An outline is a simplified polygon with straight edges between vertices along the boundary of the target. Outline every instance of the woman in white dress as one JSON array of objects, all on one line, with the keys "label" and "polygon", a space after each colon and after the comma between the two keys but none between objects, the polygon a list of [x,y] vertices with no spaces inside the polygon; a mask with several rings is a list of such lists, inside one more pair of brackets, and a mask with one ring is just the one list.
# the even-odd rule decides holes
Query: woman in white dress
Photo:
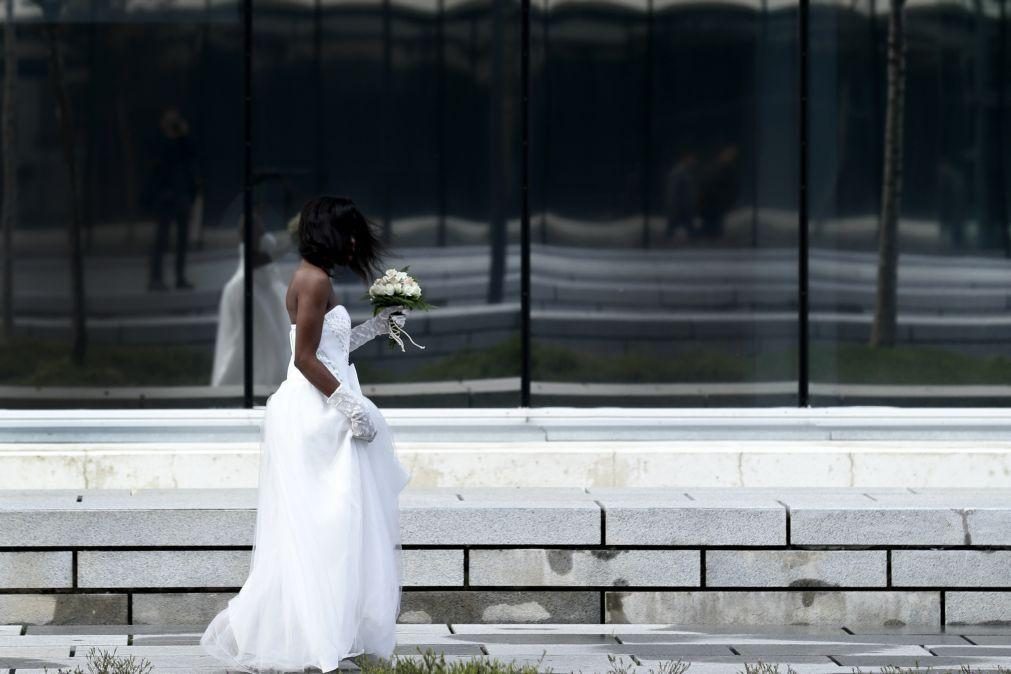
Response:
[{"label": "woman in white dress", "polygon": [[302,670],[313,666],[325,672],[336,669],[341,660],[364,652],[387,658],[395,646],[395,623],[399,611],[401,578],[397,498],[409,477],[395,455],[391,430],[373,403],[361,393],[354,366],[348,363],[348,352],[389,330],[391,320],[402,326],[404,313],[389,309],[353,329],[348,314],[333,292],[330,275],[339,266],[347,266],[366,281],[378,269],[380,245],[368,222],[349,199],[322,196],[307,203],[301,213],[298,235],[301,260],[286,294],[292,354],[285,380],[267,402],[263,428],[256,528],[250,573],[240,592],[209,625],[200,641],[206,650],[232,668],[253,672]]},{"label": "woman in white dress", "polygon": [[[263,231],[258,218],[254,218],[257,239],[253,255],[253,335],[254,385],[274,388],[284,380],[291,355],[289,344],[290,324],[286,309],[286,287],[278,260],[289,250],[288,236],[284,235],[279,239],[272,233]],[[244,371],[244,243],[239,243],[238,268],[223,288],[220,301],[211,380],[211,386],[242,386]]]}]

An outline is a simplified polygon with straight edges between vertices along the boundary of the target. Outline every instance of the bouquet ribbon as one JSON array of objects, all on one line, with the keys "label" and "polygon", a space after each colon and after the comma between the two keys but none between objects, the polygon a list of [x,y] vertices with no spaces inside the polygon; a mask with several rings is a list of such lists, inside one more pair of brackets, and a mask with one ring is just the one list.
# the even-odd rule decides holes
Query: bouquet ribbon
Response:
[{"label": "bouquet ribbon", "polygon": [[416,343],[405,329],[392,320],[389,320],[389,326],[390,330],[389,335],[391,340],[393,340],[400,348],[402,352],[405,352],[405,347],[404,338],[406,337],[407,340],[416,347],[420,349],[425,349],[425,347]]}]

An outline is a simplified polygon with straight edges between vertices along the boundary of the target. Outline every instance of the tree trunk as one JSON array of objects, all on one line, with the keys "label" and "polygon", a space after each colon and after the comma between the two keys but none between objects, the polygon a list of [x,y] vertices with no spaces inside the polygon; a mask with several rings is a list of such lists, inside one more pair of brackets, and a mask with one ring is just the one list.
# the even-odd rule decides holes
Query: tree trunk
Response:
[{"label": "tree trunk", "polygon": [[70,284],[72,315],[72,356],[75,364],[83,364],[86,350],[86,334],[85,330],[83,261],[81,241],[82,223],[76,165],[75,134],[63,71],[63,64],[57,25],[51,19],[47,26],[50,76],[57,104],[57,114],[64,158],[68,173],[71,213],[67,231],[70,269]]},{"label": "tree trunk", "polygon": [[18,206],[17,195],[17,171],[16,84],[18,59],[13,6],[14,0],[5,0],[4,49],[4,69],[2,125],[3,171],[3,202],[0,217],[2,221],[3,243],[3,334],[5,339],[12,339],[14,328],[13,287],[13,231],[16,224]]},{"label": "tree trunk", "polygon": [[905,70],[903,11],[905,0],[890,0],[890,7],[887,56],[887,90],[881,212],[879,220],[877,286],[875,314],[870,339],[871,347],[895,345],[897,317],[898,220],[901,206],[903,149],[903,121]]}]

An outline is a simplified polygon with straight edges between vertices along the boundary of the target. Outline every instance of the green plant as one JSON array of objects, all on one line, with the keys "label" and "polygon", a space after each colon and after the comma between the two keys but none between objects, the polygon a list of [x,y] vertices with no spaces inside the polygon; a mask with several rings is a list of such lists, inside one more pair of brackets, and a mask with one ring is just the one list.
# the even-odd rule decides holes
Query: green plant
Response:
[{"label": "green plant", "polygon": [[[689,670],[691,664],[678,660],[667,660],[659,663],[657,670],[650,668],[648,674],[683,674]],[[611,667],[608,674],[631,674],[637,670],[635,663],[626,663],[625,659],[609,654],[608,657]]]},{"label": "green plant", "polygon": [[535,664],[520,665],[513,662],[505,663],[485,656],[456,661],[448,663],[444,654],[436,652],[430,648],[422,652],[419,647],[420,660],[412,657],[396,656],[390,659],[379,659],[362,657],[355,661],[363,674],[538,674],[542,672],[551,672],[551,669],[541,669],[539,665],[544,656]]},{"label": "green plant", "polygon": [[146,659],[138,659],[134,656],[117,656],[115,649],[111,652],[91,648],[86,657],[86,670],[78,666],[73,669],[59,669],[55,674],[150,674],[154,669],[153,665]]}]

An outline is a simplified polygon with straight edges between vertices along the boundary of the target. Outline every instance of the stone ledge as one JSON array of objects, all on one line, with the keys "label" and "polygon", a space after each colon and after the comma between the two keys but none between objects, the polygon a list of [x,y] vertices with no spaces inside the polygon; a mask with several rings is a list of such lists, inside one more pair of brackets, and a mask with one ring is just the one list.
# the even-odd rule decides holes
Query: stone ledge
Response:
[{"label": "stone ledge", "polygon": [[[457,490],[409,490],[401,496],[404,576],[403,622],[484,622],[661,622],[719,624],[777,621],[883,629],[899,625],[940,624],[943,597],[947,623],[979,624],[1011,621],[1011,551],[991,549],[1011,533],[1011,491],[872,489],[467,489]],[[198,624],[210,619],[245,581],[255,518],[254,490],[152,490],[139,492],[113,491],[0,491],[0,622],[97,624],[123,622],[131,614],[135,623]]]}]

